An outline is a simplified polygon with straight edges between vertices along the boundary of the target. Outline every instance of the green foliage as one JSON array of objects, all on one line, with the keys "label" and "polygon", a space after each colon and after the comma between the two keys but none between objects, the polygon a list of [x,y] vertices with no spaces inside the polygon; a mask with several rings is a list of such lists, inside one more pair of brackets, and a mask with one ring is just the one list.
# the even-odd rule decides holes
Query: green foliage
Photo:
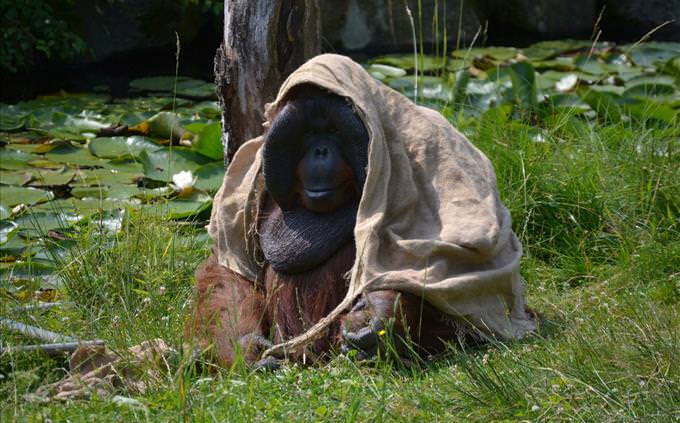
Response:
[{"label": "green foliage", "polygon": [[69,22],[64,13],[74,6],[74,0],[38,0],[22,1],[0,0],[0,26],[2,30],[0,37],[0,71],[15,73],[26,69],[33,65],[38,57],[59,60],[70,59],[84,53],[86,47],[83,41],[73,30],[73,22]]}]

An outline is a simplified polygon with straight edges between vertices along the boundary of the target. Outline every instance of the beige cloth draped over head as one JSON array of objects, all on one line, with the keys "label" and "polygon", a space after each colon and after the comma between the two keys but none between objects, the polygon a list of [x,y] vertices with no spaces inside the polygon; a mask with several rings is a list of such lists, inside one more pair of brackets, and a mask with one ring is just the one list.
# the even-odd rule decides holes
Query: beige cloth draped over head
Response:
[{"label": "beige cloth draped over head", "polygon": [[[357,255],[351,274],[347,296],[338,307],[304,334],[274,349],[299,347],[321,334],[327,325],[350,307],[353,301],[364,291],[391,289],[420,295],[443,312],[470,323],[483,335],[499,339],[517,339],[535,328],[535,323],[525,310],[526,302],[524,282],[519,273],[522,248],[511,228],[510,214],[499,198],[494,170],[489,160],[436,111],[416,105],[406,97],[372,78],[359,64],[344,56],[325,54],[311,59],[288,77],[281,87],[276,100],[267,106],[265,128],[285,103],[286,95],[295,85],[313,84],[348,99],[367,128],[370,138],[367,177],[359,205],[354,233]],[[256,215],[260,197],[264,189],[261,172],[263,136],[245,143],[234,156],[214,201],[209,233],[214,241],[220,264],[252,280],[260,278],[261,264],[257,259]]]}]

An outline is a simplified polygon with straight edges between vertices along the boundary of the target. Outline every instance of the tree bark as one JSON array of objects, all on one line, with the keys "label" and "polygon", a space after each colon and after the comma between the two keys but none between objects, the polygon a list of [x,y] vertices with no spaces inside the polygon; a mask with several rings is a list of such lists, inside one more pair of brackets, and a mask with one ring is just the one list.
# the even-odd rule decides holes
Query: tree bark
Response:
[{"label": "tree bark", "polygon": [[318,0],[226,0],[224,8],[224,39],[216,54],[214,66],[217,92],[222,112],[222,140],[224,147],[226,166],[236,151],[244,142],[261,134],[263,130],[265,104],[274,99],[283,80],[302,63],[320,52],[320,15]]}]

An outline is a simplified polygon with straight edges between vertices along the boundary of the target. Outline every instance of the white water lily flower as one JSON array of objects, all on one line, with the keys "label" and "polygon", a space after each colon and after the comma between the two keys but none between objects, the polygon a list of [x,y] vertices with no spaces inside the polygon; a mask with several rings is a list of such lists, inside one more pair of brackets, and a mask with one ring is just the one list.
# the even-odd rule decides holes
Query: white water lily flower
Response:
[{"label": "white water lily flower", "polygon": [[191,188],[195,184],[195,179],[193,173],[189,170],[185,171],[181,171],[173,175],[172,178],[173,183],[178,189],[183,190]]},{"label": "white water lily flower", "polygon": [[555,88],[560,92],[566,92],[572,90],[576,85],[578,81],[578,76],[572,73],[562,78],[555,84]]}]

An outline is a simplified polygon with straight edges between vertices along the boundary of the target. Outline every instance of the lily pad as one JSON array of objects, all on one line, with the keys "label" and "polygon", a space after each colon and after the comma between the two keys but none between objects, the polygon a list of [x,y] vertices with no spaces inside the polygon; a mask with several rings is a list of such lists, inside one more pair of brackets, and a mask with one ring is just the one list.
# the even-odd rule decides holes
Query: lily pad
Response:
[{"label": "lily pad", "polygon": [[680,55],[680,43],[668,43],[651,42],[628,46],[627,49],[628,54],[638,66],[647,67],[651,67],[658,63],[664,62],[673,57]]},{"label": "lily pad", "polygon": [[49,230],[67,229],[82,219],[73,214],[54,210],[56,211],[31,212],[18,217],[14,220],[20,229],[21,236],[33,238],[34,237],[44,236]]},{"label": "lily pad", "polygon": [[203,165],[208,163],[208,159],[185,148],[178,147],[173,149],[167,148],[163,148],[152,152],[144,151],[140,154],[139,158],[144,167],[144,175],[148,178],[154,180],[168,182],[172,182],[172,176],[182,171],[190,171],[194,172]]},{"label": "lily pad", "polygon": [[190,115],[200,119],[212,120],[216,120],[220,118],[221,110],[216,102],[212,101],[203,101],[188,107],[183,107],[179,109],[180,113]]},{"label": "lily pad", "polygon": [[31,172],[15,171],[8,171],[0,170],[0,184],[7,185],[12,185],[19,186],[23,185],[29,181],[32,177]]},{"label": "lily pad", "polygon": [[81,187],[74,187],[71,191],[71,195],[76,198],[85,199],[127,200],[134,197],[143,197],[147,192],[152,190],[140,188],[136,185],[119,185],[117,186],[107,187],[103,186]]},{"label": "lily pad", "polygon": [[[19,236],[12,236],[4,243],[0,243],[0,255],[1,261],[16,260],[26,255],[27,251],[31,245]],[[15,234],[19,234],[19,228],[15,223],[10,222],[15,225],[16,230]]]},{"label": "lily pad", "polygon": [[370,61],[371,64],[382,64],[391,66],[406,70],[414,70],[416,66],[416,59],[419,72],[431,72],[445,67],[445,60],[438,57],[424,55],[420,55],[416,58],[411,54],[404,55],[386,55],[375,58]]},{"label": "lily pad", "polygon": [[535,109],[537,99],[536,95],[535,72],[533,67],[528,62],[520,62],[514,64],[510,67],[512,84],[512,90],[514,95],[515,101],[522,105],[525,111],[531,111]]},{"label": "lily pad", "polygon": [[178,141],[182,139],[186,139],[191,138],[192,134],[182,127],[178,117],[176,114],[169,112],[160,112],[138,125],[130,128],[132,131],[138,131],[143,134],[164,139]]},{"label": "lily pad", "polygon": [[628,97],[635,96],[651,97],[674,94],[675,90],[674,80],[672,77],[663,75],[659,75],[655,76],[643,76],[632,79],[626,83],[626,89],[624,95]]},{"label": "lily pad", "polygon": [[578,114],[587,112],[591,110],[590,106],[586,103],[577,95],[572,93],[566,94],[555,94],[548,97],[546,101],[549,106],[555,109],[569,110],[571,113]]},{"label": "lily pad", "polygon": [[223,160],[223,148],[221,139],[222,135],[221,127],[220,123],[213,123],[204,126],[200,131],[192,144],[191,149],[196,152],[214,160]]},{"label": "lily pad", "polygon": [[190,98],[203,99],[216,98],[216,89],[214,84],[198,80],[190,80],[186,81],[183,81],[177,84],[176,95]]},{"label": "lily pad", "polygon": [[534,44],[529,47],[522,50],[522,54],[531,60],[545,60],[559,55],[568,52],[586,49],[592,47],[592,42],[589,41],[564,39],[565,40],[560,40],[544,41]]},{"label": "lily pad", "polygon": [[680,53],[678,57],[674,57],[668,60],[668,62],[663,66],[663,71],[670,75],[674,75],[679,85],[680,83]]},{"label": "lily pad", "polygon": [[101,166],[104,162],[104,161],[90,154],[88,149],[81,147],[77,147],[69,143],[70,144],[58,146],[45,155],[45,158],[51,161],[59,163],[63,163],[80,166]]},{"label": "lily pad", "polygon": [[19,107],[15,105],[0,104],[0,131],[15,131],[20,129],[24,126],[27,113]]},{"label": "lily pad", "polygon": [[170,219],[181,219],[195,216],[208,209],[212,203],[212,198],[208,195],[199,192],[195,192],[185,197],[173,199],[151,205],[145,207],[145,211],[164,216]]},{"label": "lily pad", "polygon": [[215,162],[203,166],[196,171],[196,175],[197,179],[195,185],[196,188],[213,193],[217,191],[223,182],[225,171],[223,162]]},{"label": "lily pad", "polygon": [[141,203],[139,200],[130,199],[126,200],[111,199],[93,198],[77,199],[79,198],[72,198],[56,200],[36,206],[31,208],[35,214],[42,212],[61,214],[72,217],[71,222],[75,223],[86,219],[95,214],[108,211],[124,209],[130,207],[139,207]]},{"label": "lily pad", "polygon": [[400,77],[406,75],[406,71],[401,68],[384,64],[374,63],[369,66],[368,71],[371,72],[378,72],[386,77]]},{"label": "lily pad", "polygon": [[72,169],[65,168],[60,170],[32,170],[31,173],[32,179],[27,184],[33,186],[58,186],[67,185],[72,180],[75,175],[75,171]]},{"label": "lily pad", "polygon": [[30,187],[4,186],[0,186],[0,204],[10,209],[15,206],[21,204],[30,205],[51,200],[53,198],[53,194],[49,191],[39,189]]},{"label": "lily pad", "polygon": [[577,92],[581,99],[591,107],[603,120],[617,122],[621,120],[622,116],[621,108],[618,102],[619,97],[610,93],[599,92],[591,89],[583,88],[578,88]]},{"label": "lily pad", "polygon": [[106,137],[94,138],[89,142],[88,147],[90,153],[100,158],[117,159],[136,157],[144,150],[154,150],[162,147],[148,139],[141,136],[130,136],[128,137]]},{"label": "lily pad", "polygon": [[670,107],[662,104],[660,104],[648,99],[637,99],[636,101],[624,104],[622,108],[632,116],[642,122],[647,122],[651,120],[657,121],[667,125],[677,125],[679,122],[678,113]]},{"label": "lily pad", "polygon": [[142,172],[131,171],[127,171],[123,169],[119,170],[114,168],[103,168],[99,169],[81,169],[77,172],[76,179],[71,185],[76,186],[109,186],[131,184],[142,178],[144,176]]},{"label": "lily pad", "polygon": [[88,110],[73,115],[58,111],[39,114],[34,114],[32,121],[26,125],[31,129],[46,133],[53,137],[63,139],[77,139],[81,140],[86,138],[85,133],[95,134],[98,130],[111,126],[114,122],[106,118],[102,115]]},{"label": "lily pad", "polygon": [[30,161],[37,160],[41,158],[40,156],[8,148],[0,148],[0,169],[11,170],[22,170],[27,168]]},{"label": "lily pad", "polygon": [[5,244],[13,238],[18,232],[18,225],[11,221],[2,220],[0,223],[0,245]]},{"label": "lily pad", "polygon": [[85,198],[107,198],[108,187],[104,186],[77,186],[72,188],[70,193],[73,197],[82,199]]},{"label": "lily pad", "polygon": [[468,49],[461,49],[451,52],[452,56],[459,58],[483,56],[503,62],[516,57],[519,52],[519,50],[513,47],[493,46],[495,47],[476,47]]}]

